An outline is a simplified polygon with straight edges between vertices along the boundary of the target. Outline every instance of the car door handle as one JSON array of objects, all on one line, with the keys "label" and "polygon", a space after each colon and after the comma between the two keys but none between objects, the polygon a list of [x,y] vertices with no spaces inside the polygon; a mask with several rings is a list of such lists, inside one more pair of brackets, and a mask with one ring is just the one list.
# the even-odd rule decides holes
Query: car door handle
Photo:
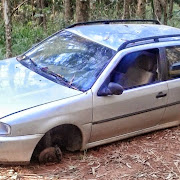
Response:
[{"label": "car door handle", "polygon": [[162,92],[159,92],[156,96],[156,98],[161,98],[167,96],[167,94]]}]

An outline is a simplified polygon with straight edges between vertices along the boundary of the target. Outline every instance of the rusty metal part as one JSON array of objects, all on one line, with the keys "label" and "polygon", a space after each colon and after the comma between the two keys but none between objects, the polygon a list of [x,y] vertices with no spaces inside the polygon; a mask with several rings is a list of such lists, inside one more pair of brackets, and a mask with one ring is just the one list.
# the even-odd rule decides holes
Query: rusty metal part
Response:
[{"label": "rusty metal part", "polygon": [[48,163],[56,162],[59,163],[61,161],[62,157],[62,153],[59,147],[57,146],[53,147],[49,147],[43,150],[39,155],[39,162],[41,163],[45,163],[43,164]]}]

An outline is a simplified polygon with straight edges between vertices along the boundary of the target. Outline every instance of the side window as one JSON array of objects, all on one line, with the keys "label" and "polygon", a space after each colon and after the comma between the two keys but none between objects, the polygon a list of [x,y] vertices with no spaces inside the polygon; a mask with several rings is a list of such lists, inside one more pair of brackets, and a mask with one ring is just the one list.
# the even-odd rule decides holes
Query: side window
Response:
[{"label": "side window", "polygon": [[114,82],[120,84],[123,88],[127,89],[136,87],[149,84],[154,83],[158,81],[158,68],[159,50],[157,49],[150,49],[152,50],[147,50],[135,52],[129,54],[124,57],[117,66],[111,74],[111,82]]},{"label": "side window", "polygon": [[171,47],[166,49],[166,53],[168,65],[168,75],[169,79],[180,78],[180,47]]}]

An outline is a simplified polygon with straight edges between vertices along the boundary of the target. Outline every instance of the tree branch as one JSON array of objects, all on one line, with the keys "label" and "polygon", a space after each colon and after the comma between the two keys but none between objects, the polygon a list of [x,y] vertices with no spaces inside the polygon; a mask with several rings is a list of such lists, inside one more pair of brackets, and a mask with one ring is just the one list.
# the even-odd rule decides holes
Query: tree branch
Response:
[{"label": "tree branch", "polygon": [[11,14],[12,17],[13,15],[21,6],[25,4],[28,0],[24,0],[23,2],[19,4],[16,8],[14,8]]}]

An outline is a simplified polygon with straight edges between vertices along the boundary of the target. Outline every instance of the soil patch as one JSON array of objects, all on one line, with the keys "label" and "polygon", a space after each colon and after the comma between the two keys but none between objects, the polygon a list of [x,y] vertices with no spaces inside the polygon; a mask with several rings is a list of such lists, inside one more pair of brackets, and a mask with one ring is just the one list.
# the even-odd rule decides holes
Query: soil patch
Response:
[{"label": "soil patch", "polygon": [[180,179],[180,127],[174,127],[176,128],[167,129],[132,138],[102,146],[90,149],[88,151],[72,153],[64,153],[61,163],[57,164],[40,165],[36,164],[31,164],[28,166],[0,166],[0,180],[11,179],[31,180],[36,179],[40,180],[43,179],[48,179],[57,180],[55,179],[68,180],[72,179],[74,180],[78,179],[105,180],[116,180],[153,179],[163,180]]}]

